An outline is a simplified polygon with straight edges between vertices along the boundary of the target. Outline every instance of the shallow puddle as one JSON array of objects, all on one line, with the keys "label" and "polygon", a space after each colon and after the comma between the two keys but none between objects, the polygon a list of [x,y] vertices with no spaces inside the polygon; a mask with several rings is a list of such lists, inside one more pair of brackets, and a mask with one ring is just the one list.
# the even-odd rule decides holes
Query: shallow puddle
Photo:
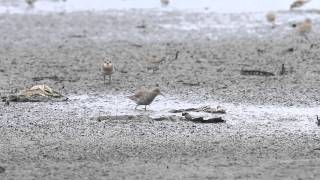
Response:
[{"label": "shallow puddle", "polygon": [[150,106],[147,106],[147,111],[144,110],[144,106],[139,106],[137,110],[135,110],[135,103],[126,97],[126,95],[103,95],[99,96],[89,95],[74,95],[69,97],[70,101],[64,105],[60,104],[58,108],[64,109],[66,111],[71,111],[76,112],[80,116],[88,116],[92,117],[103,116],[139,115],[145,115],[153,118],[166,117],[174,115],[181,116],[181,113],[170,113],[171,110],[191,108],[196,108],[204,106],[209,106],[214,108],[220,106],[226,110],[226,114],[214,114],[203,112],[190,112],[193,116],[212,117],[221,117],[226,120],[230,124],[244,123],[251,124],[257,124],[280,123],[290,124],[290,128],[302,129],[315,128],[316,116],[320,111],[320,107],[294,106],[255,105],[220,103],[213,100],[186,100],[182,98],[172,96],[166,97],[159,96]]}]

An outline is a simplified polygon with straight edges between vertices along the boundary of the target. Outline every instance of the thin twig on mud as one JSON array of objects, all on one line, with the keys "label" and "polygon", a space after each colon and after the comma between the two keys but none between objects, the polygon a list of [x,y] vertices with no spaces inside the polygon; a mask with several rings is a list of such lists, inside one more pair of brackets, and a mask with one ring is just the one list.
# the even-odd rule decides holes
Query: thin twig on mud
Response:
[{"label": "thin twig on mud", "polygon": [[275,74],[271,72],[256,70],[241,70],[241,75],[250,75],[265,76],[275,76]]}]

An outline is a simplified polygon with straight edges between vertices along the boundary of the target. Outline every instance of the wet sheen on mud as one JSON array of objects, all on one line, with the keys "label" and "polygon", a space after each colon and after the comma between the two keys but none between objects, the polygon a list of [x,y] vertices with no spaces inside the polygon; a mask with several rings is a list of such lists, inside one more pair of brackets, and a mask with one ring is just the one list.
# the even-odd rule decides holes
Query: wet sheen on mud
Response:
[{"label": "wet sheen on mud", "polygon": [[193,116],[212,117],[222,117],[227,120],[227,123],[232,124],[243,123],[243,122],[252,124],[267,123],[281,123],[289,128],[294,129],[306,130],[310,128],[315,129],[316,114],[320,111],[320,107],[296,106],[264,105],[250,105],[242,104],[220,103],[213,100],[187,100],[180,98],[177,96],[172,96],[166,97],[158,96],[150,106],[147,106],[147,111],[144,111],[144,106],[139,106],[137,110],[135,110],[135,103],[129,99],[128,99],[126,95],[104,95],[100,96],[88,95],[73,95],[69,97],[70,101],[66,104],[61,104],[57,107],[65,110],[66,111],[78,111],[80,116],[88,116],[92,117],[109,115],[107,116],[134,115],[146,115],[153,118],[170,116],[175,115],[181,116],[181,113],[171,113],[168,111],[173,110],[191,108],[196,108],[204,106],[216,107],[219,106],[226,110],[226,114],[213,114],[202,112],[191,112]]},{"label": "wet sheen on mud", "polygon": [[[135,9],[153,9],[169,11],[174,10],[207,12],[228,13],[260,12],[264,12],[272,10],[289,10],[288,3],[289,5],[293,0],[284,0],[280,1],[276,0],[266,0],[262,1],[252,0],[244,0],[240,1],[234,0],[227,0],[223,1],[215,0],[177,0],[171,1],[167,7],[163,8],[159,0],[87,0],[83,1],[75,0],[57,0],[54,1],[47,0],[37,1],[34,5],[34,12],[58,12],[93,11],[100,11],[112,9],[120,10]],[[0,13],[19,13],[30,12],[30,9],[24,1],[20,0],[16,0],[8,1],[4,0],[0,2]],[[320,1],[313,1],[302,8],[320,8]]]}]

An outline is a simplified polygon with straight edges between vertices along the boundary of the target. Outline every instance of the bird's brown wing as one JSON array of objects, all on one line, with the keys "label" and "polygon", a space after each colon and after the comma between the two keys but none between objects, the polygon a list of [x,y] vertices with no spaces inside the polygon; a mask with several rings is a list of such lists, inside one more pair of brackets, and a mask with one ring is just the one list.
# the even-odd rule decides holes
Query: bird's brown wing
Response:
[{"label": "bird's brown wing", "polygon": [[127,97],[130,99],[136,101],[142,97],[145,93],[146,91],[144,87],[140,88],[134,95],[130,96]]},{"label": "bird's brown wing", "polygon": [[134,96],[137,98],[139,98],[143,96],[146,92],[145,88],[143,87],[141,88],[136,92]]}]

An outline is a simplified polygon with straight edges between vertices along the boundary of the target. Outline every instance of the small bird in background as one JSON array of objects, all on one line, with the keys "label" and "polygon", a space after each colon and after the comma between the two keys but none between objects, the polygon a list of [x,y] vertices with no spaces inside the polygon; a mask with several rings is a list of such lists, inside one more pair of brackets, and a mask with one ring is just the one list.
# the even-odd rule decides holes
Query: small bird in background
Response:
[{"label": "small bird in background", "polygon": [[111,77],[113,73],[114,69],[112,64],[111,61],[106,61],[105,63],[104,61],[102,68],[104,78],[104,82],[106,85],[106,77],[108,74],[109,78],[109,85],[111,82]]},{"label": "small bird in background", "polygon": [[25,1],[28,5],[29,7],[33,8],[34,6],[34,2],[35,4],[36,0],[25,0]]},{"label": "small bird in background", "polygon": [[267,13],[266,16],[267,21],[272,24],[272,28],[276,27],[275,26],[275,24],[276,16],[274,12],[271,11]]},{"label": "small bird in background", "polygon": [[160,91],[160,89],[158,88],[156,88],[150,91],[143,88],[139,89],[134,95],[130,96],[127,97],[132,100],[137,104],[135,108],[136,110],[139,105],[144,105],[145,107],[145,112],[146,110],[146,106],[151,104],[155,97],[159,95],[163,95]]},{"label": "small bird in background", "polygon": [[169,4],[170,3],[169,0],[160,0],[162,7],[167,7]]},{"label": "small bird in background", "polygon": [[302,7],[302,6],[311,1],[312,0],[295,0],[290,6],[290,10],[294,10],[293,9]]},{"label": "small bird in background", "polygon": [[302,35],[306,35],[308,33],[312,31],[312,23],[311,19],[307,18],[301,23],[297,24],[296,28],[298,32]]}]

